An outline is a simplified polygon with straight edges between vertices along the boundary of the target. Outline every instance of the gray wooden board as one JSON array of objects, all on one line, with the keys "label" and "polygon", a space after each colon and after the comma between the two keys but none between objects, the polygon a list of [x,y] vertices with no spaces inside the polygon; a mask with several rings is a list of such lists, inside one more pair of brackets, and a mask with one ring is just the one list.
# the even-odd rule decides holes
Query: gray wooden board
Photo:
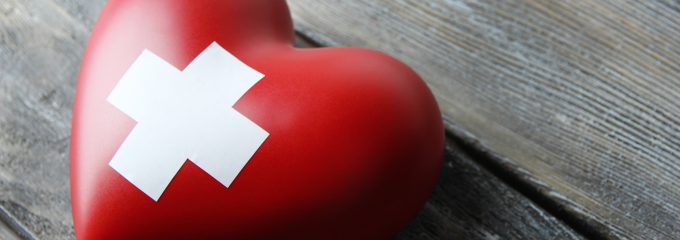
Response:
[{"label": "gray wooden board", "polygon": [[531,197],[561,213],[564,220],[583,232],[596,237],[650,239],[680,238],[680,42],[680,5],[678,1],[535,1],[399,0],[358,0],[352,1],[298,0],[290,2],[296,26],[307,37],[327,45],[346,45],[375,48],[392,54],[415,68],[434,90],[445,118],[458,125],[457,135],[488,156],[489,161],[536,195]]},{"label": "gray wooden board", "polygon": [[34,237],[30,233],[23,236],[21,233],[27,233],[27,231],[21,231],[26,229],[25,227],[17,225],[21,223],[10,214],[0,204],[0,239],[5,240],[19,240],[25,238],[30,238]]},{"label": "gray wooden board", "polygon": [[439,182],[429,200],[416,218],[396,239],[582,239],[581,235],[577,233],[519,193],[502,182],[487,170],[479,166],[456,141],[447,140],[445,156]]},{"label": "gray wooden board", "polygon": [[70,110],[73,104],[74,84],[89,27],[83,24],[51,0],[1,0],[0,6],[0,79],[0,204],[38,236],[47,239],[65,239],[73,234],[70,210],[69,183],[69,167],[68,162],[69,148]]},{"label": "gray wooden board", "polygon": [[[41,239],[73,239],[73,231],[70,210],[68,154],[70,114],[75,88],[75,81],[86,40],[103,1],[1,0],[0,5],[0,84],[0,207],[10,215],[0,219],[0,238],[9,239],[24,234],[25,229]],[[401,239],[418,238],[456,238],[487,239],[502,238],[541,239],[556,238],[579,239],[579,235],[474,162],[454,144],[449,142],[440,182],[433,195],[417,218],[397,238]],[[298,45],[310,45],[298,39]]]}]

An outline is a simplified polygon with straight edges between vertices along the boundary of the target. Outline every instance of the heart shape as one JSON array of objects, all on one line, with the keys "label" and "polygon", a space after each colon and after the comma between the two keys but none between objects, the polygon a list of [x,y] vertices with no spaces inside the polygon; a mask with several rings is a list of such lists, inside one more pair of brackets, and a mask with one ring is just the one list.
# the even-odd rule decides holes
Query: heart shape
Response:
[{"label": "heart shape", "polygon": [[73,214],[77,239],[248,239],[271,238],[358,239],[388,238],[401,229],[419,210],[431,192],[438,176],[443,149],[443,127],[437,105],[427,86],[409,67],[382,53],[364,49],[346,48],[298,49],[292,47],[293,34],[291,18],[284,0],[223,1],[219,0],[168,0],[164,1],[112,0],[104,9],[94,30],[82,64],[74,108],[71,150],[71,180]]}]

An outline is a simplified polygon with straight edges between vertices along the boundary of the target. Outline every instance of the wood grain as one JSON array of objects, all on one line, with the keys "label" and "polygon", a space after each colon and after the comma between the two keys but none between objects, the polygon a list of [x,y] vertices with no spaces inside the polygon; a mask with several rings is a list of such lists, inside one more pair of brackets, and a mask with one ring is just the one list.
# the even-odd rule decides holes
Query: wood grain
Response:
[{"label": "wood grain", "polygon": [[[0,4],[0,109],[0,208],[9,216],[0,218],[0,239],[10,239],[24,234],[23,238],[58,239],[74,239],[70,212],[68,152],[70,122],[76,76],[87,37],[97,15],[104,1],[46,0],[2,0]],[[453,238],[480,239],[509,238],[526,239],[581,239],[579,235],[525,197],[502,182],[476,163],[453,142],[449,142],[441,179],[433,196],[413,223],[399,235],[397,239],[430,239]],[[309,46],[314,44],[299,38],[297,45]]]},{"label": "wood grain", "polygon": [[444,163],[438,184],[424,208],[410,225],[398,235],[396,239],[540,239],[584,239],[581,235],[542,209],[479,165],[458,142],[447,140]]},{"label": "wood grain", "polygon": [[[26,228],[22,226],[17,226],[20,222],[11,215],[0,205],[0,239],[7,240],[16,240],[27,239],[33,237],[29,234],[26,234],[26,236],[21,236],[22,234],[17,230]],[[27,231],[23,231],[23,233],[28,233]]]},{"label": "wood grain", "polygon": [[89,27],[83,24],[55,3],[48,0],[25,1],[21,0],[2,0],[0,4],[0,75],[0,137],[0,204],[5,208],[39,237],[47,239],[67,239],[73,234],[70,210],[69,185],[69,167],[68,162],[69,148],[70,110],[73,103],[74,85]]},{"label": "wood grain", "polygon": [[297,29],[312,39],[328,45],[346,45],[381,49],[405,61],[424,77],[436,94],[445,118],[460,127],[457,135],[488,154],[492,163],[525,185],[549,206],[554,206],[570,224],[595,237],[653,239],[670,239],[680,236],[680,78],[680,4],[676,1],[490,1],[439,0],[427,1],[406,0],[394,1],[359,0],[355,1],[297,0],[290,3]]}]

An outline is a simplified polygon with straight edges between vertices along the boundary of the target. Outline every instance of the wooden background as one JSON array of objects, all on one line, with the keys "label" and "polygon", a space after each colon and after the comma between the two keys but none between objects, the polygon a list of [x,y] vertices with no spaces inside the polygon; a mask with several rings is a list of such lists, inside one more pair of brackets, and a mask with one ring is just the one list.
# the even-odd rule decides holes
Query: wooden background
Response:
[{"label": "wooden background", "polygon": [[[428,83],[438,99],[447,128],[447,149],[439,185],[417,218],[395,238],[400,239],[680,239],[680,3],[676,1],[558,1],[371,0],[336,1],[326,0],[289,0],[301,46],[334,46],[345,45],[378,49],[397,57],[412,66]],[[0,239],[73,239],[69,194],[68,161],[70,114],[79,64],[89,33],[105,1],[51,0],[0,0]]]}]

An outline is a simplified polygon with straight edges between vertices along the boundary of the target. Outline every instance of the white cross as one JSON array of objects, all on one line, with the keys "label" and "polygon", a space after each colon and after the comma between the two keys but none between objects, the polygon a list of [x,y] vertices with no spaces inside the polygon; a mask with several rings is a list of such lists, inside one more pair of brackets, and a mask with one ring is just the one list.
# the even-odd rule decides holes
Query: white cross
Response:
[{"label": "white cross", "polygon": [[179,70],[150,51],[146,50],[139,56],[117,84],[107,99],[112,104],[138,122],[108,164],[134,185],[154,200],[157,201],[185,161],[189,159],[228,188],[241,170],[268,136],[267,132],[231,107],[258,81],[264,76],[242,62],[216,43],[212,43],[183,70]]}]

